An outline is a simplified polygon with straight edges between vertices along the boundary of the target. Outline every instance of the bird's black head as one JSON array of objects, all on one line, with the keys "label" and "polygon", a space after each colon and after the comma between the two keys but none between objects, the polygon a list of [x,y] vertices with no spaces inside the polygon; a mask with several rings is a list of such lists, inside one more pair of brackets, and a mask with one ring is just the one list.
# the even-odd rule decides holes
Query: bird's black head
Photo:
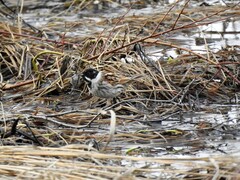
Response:
[{"label": "bird's black head", "polygon": [[95,83],[100,81],[101,79],[101,72],[98,71],[94,69],[90,68],[86,70],[82,73],[82,75],[83,79],[89,83],[92,84],[90,83]]}]

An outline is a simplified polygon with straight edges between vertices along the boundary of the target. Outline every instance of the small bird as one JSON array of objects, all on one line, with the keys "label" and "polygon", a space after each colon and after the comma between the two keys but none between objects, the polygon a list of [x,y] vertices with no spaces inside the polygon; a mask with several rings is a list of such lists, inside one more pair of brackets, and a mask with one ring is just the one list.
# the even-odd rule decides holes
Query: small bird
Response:
[{"label": "small bird", "polygon": [[103,81],[103,73],[100,71],[95,70],[95,69],[90,68],[86,70],[82,73],[83,80],[84,79],[88,84],[88,86],[91,93],[95,96],[108,99],[117,97],[118,96],[125,90],[125,86],[121,84],[116,84],[118,85],[113,86],[105,81]]}]

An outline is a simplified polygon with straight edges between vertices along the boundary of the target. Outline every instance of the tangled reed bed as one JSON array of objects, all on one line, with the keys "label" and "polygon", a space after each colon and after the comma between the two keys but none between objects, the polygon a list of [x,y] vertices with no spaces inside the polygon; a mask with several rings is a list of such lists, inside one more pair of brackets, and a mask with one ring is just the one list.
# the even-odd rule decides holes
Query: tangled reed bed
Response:
[{"label": "tangled reed bed", "polygon": [[[237,164],[239,164],[239,159],[234,156],[207,158],[186,158],[182,159],[168,158],[164,158],[140,157],[119,155],[107,154],[91,151],[86,151],[87,146],[79,145],[70,145],[58,148],[42,147],[16,146],[4,146],[0,147],[2,153],[1,158],[2,163],[7,162],[7,165],[1,165],[1,174],[5,174],[7,178],[17,176],[20,178],[43,178],[47,179],[54,178],[62,179],[66,178],[77,179],[80,177],[88,179],[144,179],[144,177],[150,178],[154,178],[158,177],[163,178],[180,178],[184,177],[189,179],[198,177],[200,179],[210,179],[216,177],[228,178],[229,177],[239,177],[239,175]],[[128,165],[124,166],[121,165],[120,161]],[[179,169],[177,171],[171,164],[172,164]]]},{"label": "tangled reed bed", "polygon": [[[202,102],[207,101],[213,103],[229,102],[238,96],[239,90],[239,47],[234,47],[214,53],[207,49],[207,54],[199,54],[189,49],[168,42],[161,36],[234,17],[239,13],[239,6],[213,8],[210,15],[202,17],[199,11],[188,8],[188,0],[182,7],[175,4],[164,13],[145,16],[128,16],[127,13],[117,18],[113,18],[111,22],[104,20],[98,22],[97,26],[107,29],[100,32],[94,32],[89,36],[68,36],[62,26],[61,22],[49,24],[45,31],[41,31],[27,27],[23,20],[14,25],[9,19],[0,23],[1,42],[0,47],[1,67],[1,145],[1,174],[6,177],[33,178],[80,178],[99,179],[106,178],[110,179],[166,177],[210,178],[217,177],[239,177],[238,172],[239,158],[230,156],[193,159],[172,159],[156,158],[163,147],[167,153],[167,146],[189,146],[192,154],[196,150],[211,149],[202,137],[194,137],[192,133],[178,128],[181,123],[181,114],[187,111],[200,110]],[[129,85],[125,93],[120,96],[121,101],[109,105],[103,100],[90,95],[86,86],[81,77],[81,72],[90,67],[97,68],[105,73],[105,79],[113,84],[123,82],[136,75],[143,75]],[[134,50],[136,46],[145,49],[144,55],[154,46],[159,47],[163,45],[183,51],[177,58],[165,60],[160,57],[153,61],[149,55],[141,57],[141,52]],[[65,23],[69,33],[81,27],[83,22],[71,22]],[[88,20],[84,27],[90,29],[97,24]],[[165,123],[178,122],[171,126],[171,131]],[[196,131],[196,127],[203,128],[199,123],[190,131]],[[9,13],[6,9],[1,12],[3,16]],[[140,148],[132,147],[136,143]],[[39,147],[31,147],[32,143]],[[144,157],[134,157],[139,154]]]}]

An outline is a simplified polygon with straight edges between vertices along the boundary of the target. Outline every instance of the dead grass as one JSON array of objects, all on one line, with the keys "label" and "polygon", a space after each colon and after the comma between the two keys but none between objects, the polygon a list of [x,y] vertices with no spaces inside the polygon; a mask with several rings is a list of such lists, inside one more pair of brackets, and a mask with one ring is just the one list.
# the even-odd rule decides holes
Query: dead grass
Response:
[{"label": "dead grass", "polygon": [[[204,158],[179,158],[143,157],[130,156],[111,154],[104,154],[100,152],[93,151],[89,151],[87,146],[74,144],[57,148],[25,146],[4,146],[0,147],[1,151],[1,174],[7,177],[28,178],[46,179],[53,178],[58,178],[62,179],[67,178],[79,179],[83,178],[90,179],[131,179],[154,178],[158,177],[165,178],[183,178],[181,177],[190,178],[197,177],[200,179],[228,178],[239,179],[239,166],[240,160],[238,155]],[[122,166],[119,162],[123,162],[127,166]]]},{"label": "dead grass", "polygon": [[[83,22],[66,22],[67,32],[62,22],[48,24],[43,32],[31,29],[24,22],[19,21],[15,25],[12,20],[0,22],[0,32],[1,36],[0,53],[1,122],[0,173],[2,178],[37,179],[132,179],[160,178],[238,179],[240,162],[239,155],[214,156],[210,158],[162,158],[158,156],[161,151],[170,152],[169,146],[185,146],[178,155],[207,149],[211,149],[200,135],[194,136],[199,131],[210,131],[212,126],[205,128],[196,125],[191,131],[178,129],[182,113],[200,109],[198,105],[206,99],[210,102],[217,103],[229,101],[239,93],[239,47],[235,47],[214,53],[209,50],[206,54],[199,54],[189,49],[181,47],[160,38],[164,35],[234,17],[239,13],[239,6],[211,8],[209,16],[203,16],[200,9],[195,9],[188,8],[188,2],[182,6],[174,5],[167,11],[162,13],[143,16],[128,16],[127,13],[109,22],[105,20],[98,22],[98,26],[104,29],[101,33],[93,31],[91,35],[70,37],[66,34],[83,27]],[[125,93],[121,95],[121,101],[105,107],[104,101],[90,95],[80,75],[83,70],[90,67],[97,68],[105,73],[105,78],[112,84],[122,82],[129,78],[142,75],[129,85]],[[139,43],[147,49],[145,53],[153,46],[158,47],[164,45],[184,52],[174,59],[151,61],[148,56],[141,57],[140,51],[133,51],[133,46]],[[160,125],[165,121],[178,121],[177,125],[171,127]],[[121,62],[122,54],[132,58],[133,62],[129,63]],[[86,19],[85,28],[91,29],[96,23]],[[54,32],[53,36],[60,40],[51,40],[50,33]],[[77,8],[86,8],[81,3]],[[57,30],[61,32],[61,36],[57,35]]]}]

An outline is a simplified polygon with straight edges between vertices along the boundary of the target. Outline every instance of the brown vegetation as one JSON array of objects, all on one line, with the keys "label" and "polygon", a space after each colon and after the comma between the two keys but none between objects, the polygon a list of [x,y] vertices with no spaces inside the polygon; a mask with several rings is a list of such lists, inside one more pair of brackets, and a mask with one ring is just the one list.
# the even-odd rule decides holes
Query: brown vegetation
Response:
[{"label": "brown vegetation", "polygon": [[[61,178],[77,179],[81,177],[91,179],[140,179],[162,177],[162,178],[239,179],[240,158],[233,156],[215,156],[211,158],[162,158],[156,157],[163,151],[167,154],[174,153],[178,154],[174,148],[167,149],[174,146],[189,147],[180,151],[182,155],[213,148],[205,144],[204,133],[211,131],[216,127],[211,124],[209,126],[194,124],[194,128],[188,131],[178,129],[178,125],[182,124],[181,117],[183,112],[202,109],[199,105],[206,101],[213,103],[231,102],[236,96],[240,89],[239,56],[240,47],[230,47],[214,53],[208,48],[206,54],[201,54],[167,41],[162,36],[210,24],[218,21],[222,21],[239,16],[240,9],[238,5],[227,7],[220,6],[216,7],[197,8],[189,7],[189,0],[182,6],[176,3],[168,7],[167,11],[149,15],[127,15],[133,6],[129,6],[127,12],[120,17],[101,21],[97,23],[82,19],[77,22],[55,23],[50,24],[41,31],[28,25],[19,18],[16,24],[14,19],[7,19],[7,14],[11,14],[8,8],[1,10],[1,15],[6,17],[7,21],[0,22],[0,50],[1,126],[1,177],[36,178],[40,179]],[[121,101],[109,105],[103,100],[90,95],[86,86],[81,77],[81,72],[88,67],[94,67],[104,72],[106,80],[112,83],[122,82],[127,78],[139,75],[143,75],[134,81],[120,97]],[[176,58],[161,59],[153,61],[147,55],[142,57],[139,52],[132,49],[137,45],[146,49],[162,46],[177,49],[182,53]],[[67,34],[77,29],[86,28],[92,29],[96,25],[105,30],[98,32],[94,32],[90,35],[69,37]],[[169,121],[177,121],[177,125],[169,127],[160,124]],[[120,61],[123,55],[130,58],[134,61],[129,63]],[[87,8],[82,4],[77,5],[73,3],[64,5]]]}]

